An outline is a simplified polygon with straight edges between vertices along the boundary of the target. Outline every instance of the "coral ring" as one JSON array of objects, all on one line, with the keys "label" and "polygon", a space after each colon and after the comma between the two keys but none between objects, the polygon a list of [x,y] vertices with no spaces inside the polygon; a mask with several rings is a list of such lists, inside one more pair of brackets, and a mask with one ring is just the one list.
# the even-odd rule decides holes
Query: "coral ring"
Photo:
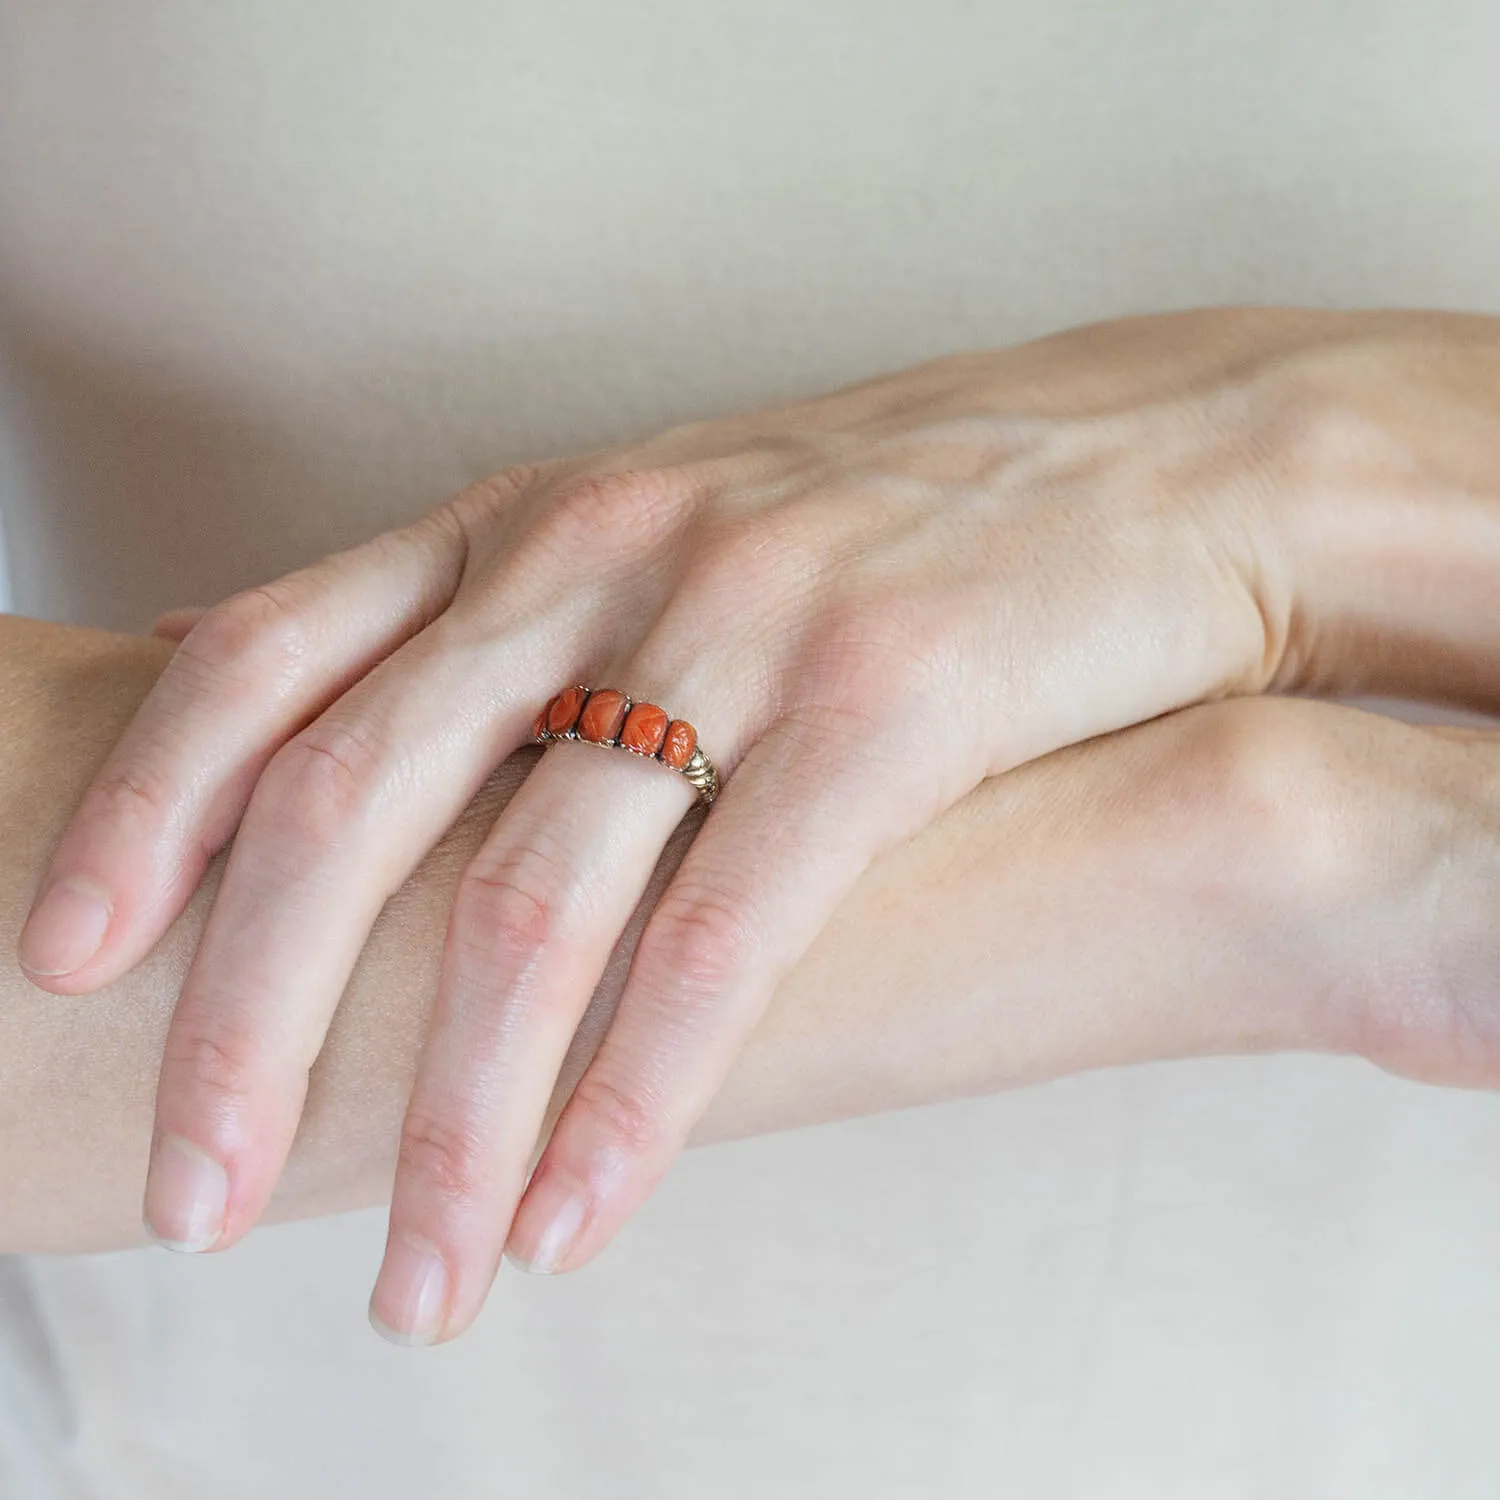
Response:
[{"label": "coral ring", "polygon": [[652,758],[685,776],[695,786],[704,805],[710,805],[718,795],[719,781],[716,769],[698,745],[696,729],[686,721],[669,718],[665,711],[653,703],[633,702],[624,693],[610,688],[590,689],[583,685],[573,685],[554,695],[540,711],[533,724],[533,742],[569,739],[626,749],[638,755]]}]

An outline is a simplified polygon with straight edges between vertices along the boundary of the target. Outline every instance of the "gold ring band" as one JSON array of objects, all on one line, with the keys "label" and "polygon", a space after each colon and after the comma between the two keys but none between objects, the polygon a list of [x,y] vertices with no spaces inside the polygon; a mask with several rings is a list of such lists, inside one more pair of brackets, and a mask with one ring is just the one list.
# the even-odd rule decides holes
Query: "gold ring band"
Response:
[{"label": "gold ring band", "polygon": [[720,783],[716,769],[697,743],[697,731],[688,721],[672,719],[657,704],[633,701],[625,693],[609,688],[592,689],[577,683],[554,695],[539,712],[533,724],[533,743],[567,739],[620,748],[645,758],[651,758],[685,776],[695,787],[703,804],[710,806],[718,795]]}]

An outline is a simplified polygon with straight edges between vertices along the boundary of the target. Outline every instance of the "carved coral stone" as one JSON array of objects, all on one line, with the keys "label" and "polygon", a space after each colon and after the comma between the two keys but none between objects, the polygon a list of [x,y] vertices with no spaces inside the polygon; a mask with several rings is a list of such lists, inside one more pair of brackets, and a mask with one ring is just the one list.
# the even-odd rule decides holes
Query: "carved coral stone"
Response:
[{"label": "carved coral stone", "polygon": [[549,699],[547,703],[538,713],[533,723],[532,732],[533,738],[539,738],[546,728],[548,713],[554,699]]},{"label": "carved coral stone", "polygon": [[584,687],[573,686],[559,693],[548,708],[547,726],[552,735],[564,735],[573,727],[588,691]]},{"label": "carved coral stone", "polygon": [[606,742],[616,740],[626,715],[628,701],[625,694],[611,689],[598,689],[591,694],[578,720],[578,733],[581,738],[596,742]]},{"label": "carved coral stone", "polygon": [[662,747],[660,757],[663,763],[677,770],[683,770],[693,755],[697,742],[696,731],[688,721],[674,720],[668,726]]},{"label": "carved coral stone", "polygon": [[620,744],[641,754],[654,756],[662,744],[669,722],[667,714],[659,706],[649,703],[638,703],[631,708],[625,720],[620,736]]}]

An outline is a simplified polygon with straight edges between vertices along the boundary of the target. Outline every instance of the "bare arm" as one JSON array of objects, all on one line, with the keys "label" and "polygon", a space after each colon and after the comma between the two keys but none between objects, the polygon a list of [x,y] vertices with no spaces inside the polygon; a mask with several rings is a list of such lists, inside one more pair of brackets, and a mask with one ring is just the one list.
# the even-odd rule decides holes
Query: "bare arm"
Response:
[{"label": "bare arm", "polygon": [[[1340,708],[1265,699],[1195,709],[1059,753],[981,787],[869,870],[806,957],[792,970],[694,1140],[699,1143],[1015,1086],[1075,1070],[1165,1056],[1283,1048],[1359,1050],[1399,1070],[1462,1084],[1489,1081],[1496,939],[1493,920],[1500,824],[1496,751],[1484,738],[1435,734]],[[223,862],[217,859],[194,900],[146,962],[98,994],[65,998],[31,987],[13,963],[0,965],[0,1251],[77,1251],[141,1243],[140,1208],[162,1039]],[[306,1217],[388,1199],[401,1123],[432,997],[452,888],[474,847],[540,752],[514,754],[384,911],[351,981],[312,1077],[308,1105],[272,1217]],[[172,652],[165,642],[0,618],[0,946],[12,943],[53,844],[81,791]],[[678,829],[610,965],[560,1078],[554,1113],[603,1031],[645,917],[699,823],[695,812]]]}]

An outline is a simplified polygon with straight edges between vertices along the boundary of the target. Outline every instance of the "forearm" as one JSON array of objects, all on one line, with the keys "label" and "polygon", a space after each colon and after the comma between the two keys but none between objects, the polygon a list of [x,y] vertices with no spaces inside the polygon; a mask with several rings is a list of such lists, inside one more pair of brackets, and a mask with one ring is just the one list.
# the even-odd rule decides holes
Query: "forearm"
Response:
[{"label": "forearm", "polygon": [[[1369,903],[1349,904],[1318,842],[1311,860],[1297,856],[1305,820],[1295,800],[1326,758],[1292,730],[1313,705],[1233,704],[1176,715],[992,779],[868,871],[804,958],[787,977],[695,1139],[701,1142],[992,1090],[1093,1066],[1214,1051],[1355,1045],[1362,1033],[1350,1011],[1327,1001],[1338,954],[1359,944]],[[195,900],[145,963],[100,994],[66,999],[31,988],[13,964],[0,965],[0,1249],[72,1250],[136,1244],[157,1066],[170,1012],[218,880],[218,860]],[[386,1200],[409,1087],[430,1004],[451,892],[464,863],[537,754],[529,748],[515,754],[385,910],[364,952],[313,1074],[305,1116],[272,1216],[297,1218]],[[89,776],[171,652],[162,642],[11,621],[0,621],[0,708],[8,728],[0,753],[0,942],[11,944],[52,843]],[[641,925],[699,823],[696,812],[681,825],[612,960],[558,1087],[569,1088],[608,1018]],[[1290,716],[1267,738],[1263,715]],[[1267,743],[1292,747],[1267,759]]]}]

